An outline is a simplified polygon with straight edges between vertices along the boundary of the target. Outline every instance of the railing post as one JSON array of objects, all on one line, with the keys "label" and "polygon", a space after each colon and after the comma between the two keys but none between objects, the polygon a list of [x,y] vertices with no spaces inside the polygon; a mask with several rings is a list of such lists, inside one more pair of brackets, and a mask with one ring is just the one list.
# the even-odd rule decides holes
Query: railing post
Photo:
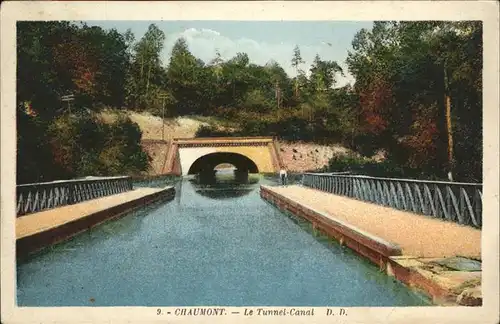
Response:
[{"label": "railing post", "polygon": [[69,205],[74,204],[75,201],[74,196],[74,184],[69,183],[67,187],[68,193],[67,204]]}]

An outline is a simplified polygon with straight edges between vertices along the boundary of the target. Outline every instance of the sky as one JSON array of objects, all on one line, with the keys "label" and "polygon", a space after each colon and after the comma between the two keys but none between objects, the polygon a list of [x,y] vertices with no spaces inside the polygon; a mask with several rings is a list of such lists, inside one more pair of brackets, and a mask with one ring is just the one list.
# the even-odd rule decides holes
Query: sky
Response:
[{"label": "sky", "polygon": [[369,21],[221,21],[109,21],[84,21],[91,26],[99,26],[105,29],[115,28],[122,33],[130,28],[137,41],[143,36],[150,24],[155,23],[165,34],[166,38],[162,58],[165,66],[168,64],[172,47],[178,38],[184,37],[192,54],[206,62],[212,61],[218,49],[224,60],[232,58],[239,52],[247,53],[251,62],[262,66],[271,60],[278,62],[292,78],[296,73],[291,64],[294,46],[299,46],[304,63],[301,67],[304,71],[308,71],[316,54],[320,54],[321,59],[337,61],[344,70],[346,77],[338,76],[337,87],[353,82],[352,76],[348,74],[345,62],[348,51],[352,49],[351,43],[355,34],[362,28],[371,29],[373,22]]}]

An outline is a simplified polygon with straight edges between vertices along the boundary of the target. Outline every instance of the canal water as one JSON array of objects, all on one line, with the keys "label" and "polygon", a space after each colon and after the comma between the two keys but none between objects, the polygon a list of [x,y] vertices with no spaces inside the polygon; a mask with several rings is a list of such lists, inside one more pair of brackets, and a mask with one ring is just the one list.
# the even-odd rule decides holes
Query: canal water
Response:
[{"label": "canal water", "polygon": [[[203,305],[242,306],[416,306],[429,305],[429,301],[381,272],[376,267],[325,237],[315,235],[308,223],[281,212],[259,197],[259,184],[277,185],[277,178],[251,174],[248,179],[235,179],[226,173],[212,182],[189,177],[173,182],[177,190],[175,200],[151,205],[117,220],[108,222],[37,254],[17,266],[17,301],[19,306],[199,306]],[[160,181],[145,183],[139,185],[162,186],[174,180],[166,178]]]}]

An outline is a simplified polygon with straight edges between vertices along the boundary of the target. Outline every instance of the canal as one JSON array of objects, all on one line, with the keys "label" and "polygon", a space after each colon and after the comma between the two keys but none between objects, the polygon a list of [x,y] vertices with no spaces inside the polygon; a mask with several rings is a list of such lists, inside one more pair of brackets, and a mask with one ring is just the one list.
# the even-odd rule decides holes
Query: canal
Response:
[{"label": "canal", "polygon": [[229,173],[212,180],[189,178],[142,183],[151,186],[163,186],[170,181],[177,189],[175,200],[155,204],[99,226],[62,243],[36,254],[28,260],[17,265],[17,300],[19,306],[198,306],[202,305],[243,306],[417,306],[429,305],[429,301],[388,276],[369,263],[325,237],[316,235],[309,224],[279,211],[259,197],[260,184],[274,185],[277,179],[260,175],[250,175],[248,179],[234,179]]}]

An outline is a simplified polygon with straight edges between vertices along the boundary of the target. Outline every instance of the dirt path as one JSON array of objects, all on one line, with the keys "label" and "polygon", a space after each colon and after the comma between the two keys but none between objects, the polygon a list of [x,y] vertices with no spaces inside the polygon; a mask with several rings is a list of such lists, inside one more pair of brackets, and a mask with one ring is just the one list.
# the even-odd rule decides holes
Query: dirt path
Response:
[{"label": "dirt path", "polygon": [[304,204],[331,215],[336,218],[347,222],[360,229],[400,246],[404,254],[416,257],[437,258],[459,256],[481,258],[481,231],[474,228],[390,208],[335,195],[304,187],[293,185],[284,187],[272,187],[276,192],[299,203]]}]

